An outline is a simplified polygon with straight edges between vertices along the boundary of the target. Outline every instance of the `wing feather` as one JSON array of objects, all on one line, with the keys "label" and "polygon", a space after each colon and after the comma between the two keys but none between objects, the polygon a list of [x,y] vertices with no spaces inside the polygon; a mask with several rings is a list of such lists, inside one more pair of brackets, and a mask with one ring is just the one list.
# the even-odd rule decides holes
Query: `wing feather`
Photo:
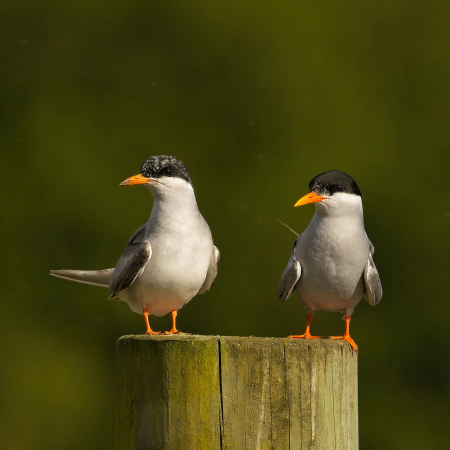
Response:
[{"label": "wing feather", "polygon": [[[80,283],[102,287],[107,287],[110,285],[113,273],[115,271],[114,267],[109,269],[92,271],[80,270],[51,270],[50,275],[60,278]],[[141,243],[144,238],[147,224],[144,224],[135,231],[130,238],[127,244],[127,248],[132,244]]]},{"label": "wing feather", "polygon": [[375,250],[373,245],[370,242],[369,258],[364,270],[363,276],[364,282],[364,293],[363,295],[370,305],[374,306],[380,302],[382,297],[383,293],[380,277],[373,260],[373,255]]},{"label": "wing feather", "polygon": [[220,253],[217,247],[213,245],[213,249],[211,253],[210,264],[207,273],[206,278],[202,286],[196,295],[199,295],[209,291],[213,285],[219,269],[220,263]]},{"label": "wing feather", "polygon": [[142,272],[151,257],[152,252],[150,243],[144,241],[144,242],[131,243],[127,247],[117,263],[111,278],[109,286],[110,292],[109,300],[115,297],[122,291],[128,288]]},{"label": "wing feather", "polygon": [[133,243],[138,243],[143,241],[145,234],[147,223],[137,229],[132,235],[128,241],[126,247]]},{"label": "wing feather", "polygon": [[[289,260],[280,280],[278,288],[278,297],[284,302],[290,297],[301,275],[301,267],[300,263],[297,259],[293,253]],[[295,249],[295,243],[294,246]]]}]

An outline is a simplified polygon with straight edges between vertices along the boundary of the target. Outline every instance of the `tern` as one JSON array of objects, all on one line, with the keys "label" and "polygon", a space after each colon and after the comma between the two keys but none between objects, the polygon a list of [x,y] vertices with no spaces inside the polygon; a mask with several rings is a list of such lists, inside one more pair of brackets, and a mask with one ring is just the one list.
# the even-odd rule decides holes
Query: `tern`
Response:
[{"label": "tern", "polygon": [[162,155],[149,157],[142,165],[140,173],[125,180],[121,185],[145,185],[153,195],[154,202],[149,221],[134,232],[130,238],[122,255],[114,268],[95,271],[69,270],[51,270],[50,275],[82,283],[109,288],[110,294],[109,299],[127,302],[132,311],[144,315],[148,335],[161,334],[152,330],[149,323],[148,315],[161,316],[172,312],[172,334],[179,334],[176,325],[177,311],[195,296],[209,291],[214,283],[219,267],[220,253],[214,244],[209,226],[199,212],[190,176],[184,164],[173,156]]},{"label": "tern", "polygon": [[293,338],[314,339],[319,337],[310,335],[310,325],[315,310],[345,311],[346,329],[344,336],[334,336],[330,339],[344,339],[357,351],[356,344],[350,336],[349,329],[352,312],[363,296],[373,307],[382,299],[382,287],[378,272],[373,261],[374,247],[367,236],[364,226],[362,198],[358,185],[351,176],[341,171],[331,170],[318,175],[310,181],[309,186],[311,192],[300,199],[294,206],[315,203],[315,214],[305,231],[295,240],[292,254],[282,275],[278,288],[278,297],[284,302],[289,298],[294,290],[307,310],[307,326],[304,335],[289,336]]}]

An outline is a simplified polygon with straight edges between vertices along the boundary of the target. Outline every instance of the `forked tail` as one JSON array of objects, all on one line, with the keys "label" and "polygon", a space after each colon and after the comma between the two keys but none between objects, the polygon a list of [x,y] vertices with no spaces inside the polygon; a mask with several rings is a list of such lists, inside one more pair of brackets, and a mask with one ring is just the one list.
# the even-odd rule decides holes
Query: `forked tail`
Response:
[{"label": "forked tail", "polygon": [[109,269],[93,271],[73,270],[51,270],[50,275],[61,278],[81,283],[86,284],[108,288],[110,281],[114,268]]}]

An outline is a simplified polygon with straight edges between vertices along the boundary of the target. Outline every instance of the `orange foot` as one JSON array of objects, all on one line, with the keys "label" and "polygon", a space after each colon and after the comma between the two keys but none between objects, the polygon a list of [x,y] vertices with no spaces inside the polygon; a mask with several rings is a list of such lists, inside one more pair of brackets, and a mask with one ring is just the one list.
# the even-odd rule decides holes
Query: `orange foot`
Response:
[{"label": "orange foot", "polygon": [[317,336],[312,336],[308,330],[305,334],[301,335],[290,335],[289,338],[310,339],[321,339],[321,337]]},{"label": "orange foot", "polygon": [[310,312],[308,312],[307,317],[307,325],[306,329],[305,334],[301,335],[290,335],[289,338],[309,339],[320,339],[321,337],[316,336],[312,336],[310,333],[310,325],[312,320],[313,314]]},{"label": "orange foot", "polygon": [[344,340],[348,342],[356,353],[357,351],[357,347],[354,341],[350,336],[349,333],[347,336],[346,334],[343,336],[330,336],[330,339],[335,339]]},{"label": "orange foot", "polygon": [[158,332],[150,330],[151,331],[147,331],[146,334],[147,335],[160,335],[164,334],[162,332]]}]

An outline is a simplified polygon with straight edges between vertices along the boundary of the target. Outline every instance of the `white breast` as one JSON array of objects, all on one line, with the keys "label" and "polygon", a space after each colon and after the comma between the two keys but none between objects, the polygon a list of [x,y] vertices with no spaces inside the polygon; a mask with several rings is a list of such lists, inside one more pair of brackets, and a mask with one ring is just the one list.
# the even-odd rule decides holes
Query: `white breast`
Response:
[{"label": "white breast", "polygon": [[330,214],[330,209],[324,210],[325,205],[320,205],[310,224],[300,238],[294,251],[301,265],[302,273],[299,281],[296,286],[296,292],[308,310],[324,310],[335,311],[352,309],[361,299],[363,292],[362,275],[369,256],[369,242],[364,228],[362,216],[362,207],[359,205],[360,213],[340,210],[340,214]]},{"label": "white breast", "polygon": [[196,295],[205,280],[208,268],[213,245],[211,235],[208,228],[202,232],[196,231],[183,235],[159,235],[156,240],[153,236],[149,237],[153,252],[150,260],[147,264],[142,274],[127,291],[128,299],[131,308],[136,312],[142,313],[143,307],[147,308],[150,314],[159,316],[164,315],[175,309],[179,309]]}]

